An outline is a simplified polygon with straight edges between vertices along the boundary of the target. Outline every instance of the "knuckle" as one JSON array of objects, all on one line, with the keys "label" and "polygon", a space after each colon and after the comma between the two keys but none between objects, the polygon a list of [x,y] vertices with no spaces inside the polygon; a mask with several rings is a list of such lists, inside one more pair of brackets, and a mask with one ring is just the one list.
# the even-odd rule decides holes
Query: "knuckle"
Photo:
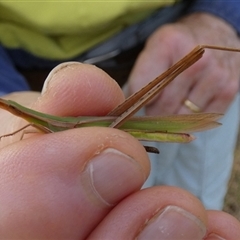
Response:
[{"label": "knuckle", "polygon": [[239,87],[238,81],[229,81],[226,86],[222,88],[221,95],[221,97],[225,99],[226,101],[230,101],[234,98],[238,91],[238,87]]}]

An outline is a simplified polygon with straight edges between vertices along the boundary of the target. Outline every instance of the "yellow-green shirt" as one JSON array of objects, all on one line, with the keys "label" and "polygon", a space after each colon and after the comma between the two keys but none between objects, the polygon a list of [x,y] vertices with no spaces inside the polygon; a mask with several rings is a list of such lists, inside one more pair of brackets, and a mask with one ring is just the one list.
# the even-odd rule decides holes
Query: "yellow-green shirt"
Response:
[{"label": "yellow-green shirt", "polygon": [[25,1],[19,0],[17,1],[6,1],[0,2],[0,43],[4,46],[10,48],[24,49],[36,56],[51,59],[59,60],[73,57],[81,53],[112,36],[130,25],[144,19],[152,13],[156,9],[168,4],[173,4],[174,0],[137,1],[133,0],[89,1],[43,1]]}]

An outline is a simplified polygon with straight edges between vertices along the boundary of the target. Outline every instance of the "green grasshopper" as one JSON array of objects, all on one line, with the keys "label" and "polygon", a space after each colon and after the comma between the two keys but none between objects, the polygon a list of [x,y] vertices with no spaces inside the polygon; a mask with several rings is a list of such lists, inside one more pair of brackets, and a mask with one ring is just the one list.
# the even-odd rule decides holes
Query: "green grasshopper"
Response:
[{"label": "green grasshopper", "polygon": [[[1,136],[0,138],[14,135],[19,132],[30,126],[32,126],[44,133],[49,133],[61,131],[74,128],[96,126],[118,128],[127,132],[139,140],[163,142],[174,142],[185,143],[193,141],[194,137],[188,133],[207,130],[218,126],[221,124],[216,121],[223,115],[216,113],[199,113],[184,115],[163,116],[153,117],[132,117],[136,112],[155,96],[181,73],[200,59],[203,55],[205,48],[220,50],[240,52],[240,49],[222,47],[206,45],[202,45],[196,47],[188,54],[170,68],[133,95],[128,98],[121,104],[111,111],[107,116],[99,117],[92,116],[70,117],[63,117],[55,116],[35,111],[10,100],[0,99],[0,108],[4,109],[19,117],[24,119],[29,122],[29,124],[11,133]],[[158,149],[151,147],[145,146],[147,152],[158,153]]]}]

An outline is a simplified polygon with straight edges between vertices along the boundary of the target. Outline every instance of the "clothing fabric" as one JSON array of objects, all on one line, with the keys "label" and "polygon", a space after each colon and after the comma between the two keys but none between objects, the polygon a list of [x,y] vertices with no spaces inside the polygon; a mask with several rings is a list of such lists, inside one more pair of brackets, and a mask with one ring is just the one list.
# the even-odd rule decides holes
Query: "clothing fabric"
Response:
[{"label": "clothing fabric", "polygon": [[[50,61],[46,58],[40,58],[19,47],[17,47],[20,41],[23,45],[27,45],[21,38],[18,42],[11,45],[14,49],[6,47],[3,43],[8,42],[9,35],[11,36],[11,31],[7,29],[9,25],[6,20],[10,20],[9,17],[14,17],[15,22],[18,23],[19,19],[19,14],[14,14],[20,9],[16,6],[22,6],[23,2],[19,1],[17,5],[16,0],[14,3],[5,1],[0,3],[0,73],[2,73],[0,79],[0,91],[1,95],[16,91],[22,91],[30,89],[23,76],[15,69],[21,67],[26,69],[39,68],[46,68],[50,69],[60,63],[60,61],[52,60]],[[188,9],[188,13],[199,11],[209,12],[223,18],[233,26],[239,32],[239,17],[240,5],[235,1],[226,1],[216,0],[211,2],[202,0],[188,1],[184,2],[189,2],[190,6]],[[46,16],[46,20],[51,20],[55,16],[50,17],[48,12],[47,16],[45,11],[41,8],[42,16]],[[34,48],[43,44],[41,36],[39,37],[33,47]],[[37,18],[35,12],[36,6],[34,5],[34,11],[31,11],[31,18]],[[26,16],[22,14],[22,20],[25,24],[28,19]],[[10,65],[6,68],[6,63],[5,58],[7,57],[10,61],[6,62]],[[12,38],[16,38],[17,32],[12,33]],[[53,30],[49,27],[45,32],[49,33]],[[79,56],[77,60],[85,60],[84,57]],[[169,4],[174,1],[163,1]],[[24,6],[22,11],[26,10],[27,6]],[[29,5],[33,6],[34,3],[26,3]],[[92,58],[92,54],[85,56]],[[76,60],[68,58],[63,61],[70,60]],[[12,71],[6,71],[9,67]],[[32,40],[30,35],[28,40]],[[46,2],[44,2],[44,6],[46,6]],[[49,9],[49,7],[45,7],[45,9]],[[60,19],[64,19],[64,16]],[[109,41],[107,45],[110,45]],[[6,34],[9,31],[10,33]]]},{"label": "clothing fabric", "polygon": [[37,57],[55,60],[62,60],[75,57],[97,44],[107,39],[121,31],[125,28],[144,19],[157,9],[163,6],[172,4],[175,0],[167,0],[163,1],[77,1],[69,3],[68,1],[53,1],[26,1],[0,1],[0,41],[3,46],[10,48],[18,48],[23,49]]},{"label": "clothing fabric", "polygon": [[27,83],[23,76],[19,73],[17,71],[14,66],[14,63],[9,56],[6,51],[1,45],[0,48],[0,96],[15,91],[22,91],[30,89]]},{"label": "clothing fabric", "polygon": [[[44,2],[45,10],[39,8],[38,14],[33,10],[29,19],[26,13],[27,6],[22,7],[22,3],[14,1],[14,6],[9,2],[5,1],[0,4],[0,94],[3,95],[12,92],[30,90],[24,78],[17,70],[18,67],[29,68],[51,68],[59,63],[59,59],[64,60],[69,60],[74,56],[81,54],[76,59],[83,60],[90,57],[93,61],[95,54],[106,57],[106,53],[117,53],[110,49],[104,50],[103,46],[111,46],[119,34],[129,32],[136,28],[141,29],[147,21],[154,21],[158,18],[148,18],[151,14],[159,5],[149,5],[151,1],[145,1],[145,5],[141,5],[144,11],[137,7],[138,1],[127,1],[132,3],[131,8],[121,7],[120,17],[113,17],[110,25],[105,25],[109,20],[109,16],[104,16],[103,12],[92,8],[91,14],[95,10],[100,13],[99,17],[104,17],[104,19],[96,29],[89,28],[90,25],[94,26],[94,22],[89,23],[74,19],[75,10],[77,9],[84,15],[83,9],[77,8],[75,9],[69,8],[70,12],[69,16],[62,15],[57,26],[47,26],[49,21],[52,22],[56,16],[47,10],[52,4]],[[150,154],[152,169],[151,174],[144,187],[161,184],[178,186],[190,191],[202,200],[206,207],[210,209],[222,209],[224,196],[226,192],[228,180],[231,172],[233,156],[239,124],[240,106],[238,95],[222,119],[223,126],[216,129],[201,133],[195,134],[198,139],[187,145],[177,144],[169,144],[165,143],[156,145],[161,151],[160,156]],[[240,6],[237,1],[222,1],[218,0],[212,1],[194,0],[196,1],[189,1],[188,13],[202,11],[211,13],[224,19],[235,28],[238,33],[240,32],[239,26]],[[78,35],[74,35],[72,39],[65,36],[61,37],[61,31],[56,27],[64,28],[65,31],[71,30],[63,17],[69,17],[74,30],[78,29],[78,23],[81,22],[82,32]],[[18,25],[23,24],[24,28],[19,32],[8,22],[9,17],[13,17],[13,21]],[[124,17],[121,14],[128,9],[128,14],[133,13],[133,18],[128,18],[123,21]],[[45,34],[52,37],[57,42],[52,42],[40,34]],[[108,34],[98,34],[104,27],[108,28]],[[28,2],[29,6],[36,8],[35,3]],[[123,22],[127,23],[127,28],[123,31]],[[34,32],[29,33],[29,28],[31,30],[38,29],[39,32]],[[118,24],[116,28],[112,28],[116,20]],[[31,25],[31,20],[35,20],[33,25]],[[44,45],[46,49],[39,50]],[[139,20],[143,25],[139,27]],[[83,42],[79,44],[81,36]],[[90,48],[90,51],[84,52],[84,51]],[[157,2],[168,2],[166,1],[154,1]],[[137,14],[140,9],[141,15]],[[99,35],[96,39],[94,34]],[[7,8],[10,4],[12,8]],[[143,20],[147,17],[146,22]],[[77,49],[73,48],[78,45]]]},{"label": "clothing fabric", "polygon": [[190,13],[195,12],[205,12],[210,13],[223,19],[231,25],[236,30],[239,35],[240,31],[240,16],[239,11],[240,8],[239,1],[216,0],[211,1],[207,0],[203,0],[199,1],[195,1],[195,2],[188,10]]},{"label": "clothing fabric", "polygon": [[236,145],[240,120],[240,94],[238,94],[226,113],[220,121],[223,124],[218,128],[199,133],[193,133],[196,139],[190,143],[186,144],[153,143],[153,144],[146,143],[146,145],[156,146],[160,151],[159,156],[155,154],[149,154],[151,162],[151,173],[144,185],[144,188],[156,185],[164,185],[177,186],[185,189],[189,191],[199,198],[207,209],[212,209],[221,210],[224,203],[224,198],[227,192],[229,179],[231,174],[234,156],[234,152]]}]

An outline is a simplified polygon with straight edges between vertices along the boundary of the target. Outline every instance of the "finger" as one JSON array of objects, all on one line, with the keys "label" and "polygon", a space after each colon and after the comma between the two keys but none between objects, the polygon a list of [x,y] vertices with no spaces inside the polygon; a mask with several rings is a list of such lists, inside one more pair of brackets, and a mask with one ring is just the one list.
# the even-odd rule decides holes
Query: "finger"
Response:
[{"label": "finger", "polygon": [[208,211],[208,230],[206,240],[215,239],[226,239],[231,240],[240,239],[240,223],[237,219],[230,215],[224,212],[216,211],[211,210],[213,211]]},{"label": "finger", "polygon": [[23,140],[1,150],[0,175],[1,222],[0,233],[2,239],[85,239],[93,229],[118,202],[130,194],[140,189],[146,179],[149,172],[149,162],[145,151],[138,141],[127,134],[116,129],[102,128],[84,128],[37,136]]},{"label": "finger", "polygon": [[[227,84],[221,85],[215,82],[216,83],[211,83],[211,79],[203,79],[197,84],[196,84],[187,97],[183,100],[183,104],[178,112],[180,114],[187,114],[193,112],[192,110],[191,112],[191,107],[186,106],[184,103],[185,100],[188,100],[192,103],[197,106],[201,112],[209,112],[224,113],[227,109],[230,104],[233,100],[236,95],[238,87],[238,81],[232,81],[229,79]],[[222,79],[218,78],[215,78],[220,81]],[[210,86],[214,86],[215,87],[210,87]],[[224,79],[228,79],[227,77]],[[208,88],[208,84],[209,82],[209,86]]]},{"label": "finger", "polygon": [[216,112],[225,113],[230,104],[233,100],[239,88],[239,81],[235,79],[236,80],[231,81],[230,79],[229,82],[225,87],[219,91],[217,95],[214,96],[214,97],[206,109],[206,111],[211,112]]},{"label": "finger", "polygon": [[88,239],[156,239],[156,237],[159,239],[203,239],[206,233],[207,216],[204,208],[198,199],[184,190],[173,187],[155,187],[140,191],[128,197],[113,209],[110,214],[106,217]]},{"label": "finger", "polygon": [[[46,81],[44,88],[43,93],[39,98],[39,93],[25,92],[16,93],[5,96],[6,99],[10,99],[18,102],[26,106],[30,106],[36,110],[54,115],[67,116],[76,116],[87,115],[92,116],[105,115],[116,106],[124,100],[123,94],[120,88],[114,80],[108,75],[106,73],[94,66],[77,63],[64,63],[53,69]],[[27,124],[26,120],[22,120],[3,110],[0,112],[2,121],[0,131],[0,136],[11,133]],[[13,142],[21,140],[22,132],[19,133],[15,134],[11,137],[2,138],[1,143],[1,148]]]},{"label": "finger", "polygon": [[[212,110],[215,112],[221,112],[223,109],[226,110],[226,106],[228,106],[233,97],[236,93],[236,89],[233,88],[230,80],[229,71],[224,71],[223,67],[218,66],[214,63],[210,63],[209,60],[209,65],[202,69],[202,74],[196,79],[195,83],[182,101],[183,103],[177,113],[182,114],[186,114],[191,112],[191,105],[189,108],[183,101],[188,100],[195,105],[203,112],[211,110],[211,102],[216,106]],[[220,101],[224,104],[220,106],[219,104],[215,103],[215,101]],[[227,96],[223,98],[221,92],[227,93]],[[228,82],[228,84],[225,83]]]},{"label": "finger", "polygon": [[[150,115],[155,115],[159,114],[159,112],[163,115],[175,114],[179,113],[179,108],[180,110],[184,101],[191,91],[192,87],[196,84],[196,73],[200,67],[198,65],[202,63],[196,63],[196,66],[193,66],[186,70],[167,86],[166,87],[159,96],[157,100],[150,105],[148,106],[147,113]],[[198,76],[202,75],[202,73],[198,73]],[[194,71],[195,75],[193,73]]]},{"label": "finger", "polygon": [[[152,113],[158,109],[164,114],[175,114],[192,113],[189,108],[186,108],[185,103],[184,105],[185,100],[189,100],[200,109],[204,108],[212,99],[214,94],[216,95],[219,89],[223,88],[223,81],[218,80],[225,79],[224,74],[227,75],[225,70],[223,75],[222,73],[221,75],[222,69],[215,67],[216,63],[213,59],[210,52],[206,52],[204,56],[178,76],[178,77],[165,88],[156,103],[149,107],[149,112]],[[216,71],[211,71],[213,67]],[[215,83],[216,87],[212,88]]]},{"label": "finger", "polygon": [[[189,41],[187,46],[183,41],[182,46],[179,42],[183,38],[181,31],[177,32],[175,28],[170,25],[162,28],[151,37],[142,53],[140,54],[131,74],[130,79],[129,86],[131,93],[137,90],[148,82],[152,80],[183,57],[193,48],[193,44]],[[194,82],[194,78],[187,77],[192,75],[193,72],[199,72],[198,69],[202,67],[200,63],[187,70],[183,73],[167,86],[164,89],[152,102],[146,106],[146,113],[149,115],[154,115],[176,113],[184,97],[188,93],[190,88]]]},{"label": "finger", "polygon": [[105,115],[116,106],[121,103],[124,99],[123,93],[117,83],[108,75],[100,69],[92,65],[91,65],[72,62],[61,64],[52,71],[45,82],[42,95],[37,103],[33,107],[39,110],[56,115],[69,115],[74,116],[85,115],[94,116]]},{"label": "finger", "polygon": [[[186,93],[186,96],[183,96],[180,107],[176,112],[176,113],[181,114],[187,114],[197,112],[205,112],[208,107],[214,96],[218,94],[218,92],[217,87],[214,88],[209,86],[214,86],[210,84],[209,85],[210,79],[207,78],[206,81],[203,77],[203,79],[199,79],[192,87],[188,93]],[[189,104],[187,102],[188,100]]]},{"label": "finger", "polygon": [[[173,64],[173,60],[169,51],[171,45],[164,36],[165,31],[163,30],[164,33],[159,33],[160,36],[155,37],[158,33],[154,35],[148,39],[147,43],[142,51],[139,55],[135,63],[128,80],[128,96],[136,92],[165,71]],[[150,101],[151,105],[157,98],[157,96],[154,100]],[[149,106],[149,103],[146,105]]]},{"label": "finger", "polygon": [[172,57],[173,54],[172,49],[172,40],[170,36],[172,31],[176,32],[174,28],[170,25],[165,25],[158,30],[151,36],[147,40],[145,47],[139,55],[136,61],[129,77],[129,93],[132,94],[139,90],[149,82],[158,76],[165,71],[174,63],[174,59]]},{"label": "finger", "polygon": [[174,80],[175,82],[170,83],[163,91],[159,96],[157,100],[151,104],[147,106],[146,111],[147,115],[160,115],[158,114],[165,115],[176,114],[181,106],[183,101],[183,100],[190,90],[190,85],[185,80],[186,78],[183,79],[179,77]]}]

